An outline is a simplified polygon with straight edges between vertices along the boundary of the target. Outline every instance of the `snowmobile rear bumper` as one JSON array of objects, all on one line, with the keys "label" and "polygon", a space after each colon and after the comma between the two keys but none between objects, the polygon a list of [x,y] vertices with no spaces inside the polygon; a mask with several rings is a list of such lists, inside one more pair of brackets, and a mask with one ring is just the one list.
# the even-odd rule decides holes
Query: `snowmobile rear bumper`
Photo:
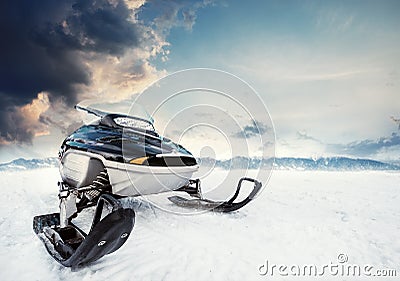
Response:
[{"label": "snowmobile rear bumper", "polygon": [[[60,263],[67,267],[78,267],[95,261],[107,254],[114,252],[122,246],[129,236],[133,228],[135,220],[135,214],[132,208],[124,208],[116,198],[109,194],[103,194],[99,199],[90,231],[88,235],[72,223],[66,227],[60,228],[60,213],[48,214],[34,217],[33,224],[33,229],[42,241],[50,255]],[[112,210],[103,219],[102,216],[104,210]]]}]

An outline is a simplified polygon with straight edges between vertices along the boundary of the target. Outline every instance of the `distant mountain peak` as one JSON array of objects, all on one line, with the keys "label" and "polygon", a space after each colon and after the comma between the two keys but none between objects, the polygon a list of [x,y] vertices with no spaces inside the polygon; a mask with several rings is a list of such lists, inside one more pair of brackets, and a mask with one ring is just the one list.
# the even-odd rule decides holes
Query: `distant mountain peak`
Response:
[{"label": "distant mountain peak", "polygon": [[[211,158],[199,158],[198,161],[201,165],[209,166],[213,166],[227,170],[232,169],[267,169],[272,167],[276,170],[313,170],[336,171],[383,170],[393,170],[400,171],[400,165],[389,163],[385,163],[376,160],[342,157],[300,158],[287,157],[275,158],[251,158],[243,156],[238,156],[231,159],[225,160],[218,160]],[[9,162],[0,164],[0,171],[17,171],[43,168],[58,167],[60,161],[55,157],[49,157],[51,158],[37,159],[29,159],[19,158]]]},{"label": "distant mountain peak", "polygon": [[339,156],[335,157],[307,158],[302,158],[284,157],[272,159],[273,158],[251,158],[240,156],[227,160],[217,160],[209,158],[202,158],[198,161],[204,165],[219,167],[225,169],[247,169],[270,168],[272,167],[276,170],[329,170],[336,171],[369,170],[400,170],[400,166],[395,164],[381,162],[376,160],[342,157]]},{"label": "distant mountain peak", "polygon": [[19,158],[9,162],[0,164],[0,171],[8,171],[29,170],[34,169],[45,168],[58,167],[59,162],[58,158],[54,157],[49,157],[51,158],[35,159],[29,159]]}]

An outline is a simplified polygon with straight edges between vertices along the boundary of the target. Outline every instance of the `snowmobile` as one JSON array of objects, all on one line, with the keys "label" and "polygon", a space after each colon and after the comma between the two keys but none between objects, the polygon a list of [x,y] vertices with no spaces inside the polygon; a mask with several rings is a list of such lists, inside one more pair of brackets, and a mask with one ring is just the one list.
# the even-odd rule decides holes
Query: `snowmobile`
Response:
[{"label": "snowmobile", "polygon": [[[138,196],[175,191],[187,193],[190,200],[180,196],[170,196],[169,200],[179,206],[190,208],[211,210],[217,212],[230,212],[240,209],[252,200],[261,188],[261,183],[254,179],[245,177],[240,179],[235,194],[228,201],[212,201],[202,197],[200,180],[190,178],[199,168],[196,158],[182,146],[158,134],[155,129],[153,119],[142,114],[123,114],[102,111],[93,107],[76,105],[76,108],[97,116],[97,120],[79,128],[64,140],[59,152],[61,180],[58,184],[59,190],[59,212],[37,216],[33,220],[33,229],[45,246],[48,252],[53,258],[66,267],[78,267],[86,265],[120,248],[131,234],[135,221],[135,213],[132,206],[120,203],[122,198],[130,196]],[[86,233],[73,222],[80,212],[88,207],[95,207],[94,215],[89,233]],[[239,202],[235,202],[244,181],[250,181],[254,186],[249,195]]]}]

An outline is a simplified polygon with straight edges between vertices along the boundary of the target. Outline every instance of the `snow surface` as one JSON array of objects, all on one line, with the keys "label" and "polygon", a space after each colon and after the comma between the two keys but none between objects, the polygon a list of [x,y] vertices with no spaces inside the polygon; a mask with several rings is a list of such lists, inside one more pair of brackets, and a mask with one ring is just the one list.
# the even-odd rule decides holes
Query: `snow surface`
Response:
[{"label": "snow surface", "polygon": [[[364,172],[274,171],[267,187],[258,198],[240,211],[229,214],[206,213],[195,215],[178,215],[163,211],[137,199],[136,222],[133,232],[126,244],[119,250],[84,268],[72,270],[61,266],[48,255],[44,247],[32,230],[32,216],[58,211],[57,190],[58,171],[55,167],[15,172],[1,172],[0,223],[0,280],[308,280],[313,279],[304,277],[261,276],[257,269],[267,260],[275,264],[311,264],[322,265],[337,261],[338,253],[347,254],[350,263],[362,265],[370,264],[378,268],[396,269],[400,274],[400,173],[377,171]],[[206,179],[205,185],[223,177],[223,171],[217,171]],[[170,202],[160,195],[155,200],[170,209]],[[326,277],[317,280],[353,280],[353,277]],[[357,280],[386,280],[382,278],[364,277]],[[90,211],[82,216],[84,220],[90,221]],[[387,280],[398,280],[399,276]]]}]

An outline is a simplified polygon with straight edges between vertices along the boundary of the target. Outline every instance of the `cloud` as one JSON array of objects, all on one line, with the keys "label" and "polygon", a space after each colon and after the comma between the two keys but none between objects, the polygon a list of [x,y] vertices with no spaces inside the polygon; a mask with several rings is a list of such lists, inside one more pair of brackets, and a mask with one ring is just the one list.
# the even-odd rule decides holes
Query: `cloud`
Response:
[{"label": "cloud", "polygon": [[196,19],[196,14],[194,10],[185,10],[182,12],[183,18],[183,22],[186,29],[191,30],[192,30],[194,24]]},{"label": "cloud", "polygon": [[256,120],[253,120],[251,125],[248,125],[244,126],[242,130],[232,135],[234,137],[239,138],[243,138],[248,139],[257,136],[265,134],[270,128],[266,125]]},{"label": "cloud", "polygon": [[63,135],[68,135],[84,124],[84,122],[79,118],[79,114],[77,114],[75,110],[70,110],[72,109],[61,102],[57,102],[52,104],[47,110],[40,115],[38,120],[41,124],[50,128],[55,128],[59,130]]},{"label": "cloud", "polygon": [[311,155],[302,155],[308,157],[316,154],[320,156],[327,155],[340,155],[352,157],[363,157],[386,160],[386,158],[391,158],[388,152],[395,153],[394,158],[398,157],[400,150],[400,135],[395,132],[388,136],[383,136],[376,139],[368,139],[346,143],[328,143],[309,135],[305,132],[297,132],[297,138],[289,143],[279,143],[283,146],[295,146],[299,153],[304,153],[305,151]]},{"label": "cloud", "polygon": [[2,131],[0,131],[0,145],[4,145],[13,142],[19,143],[30,142],[34,136],[49,134],[48,133],[47,127],[39,121],[41,114],[49,108],[50,104],[47,93],[39,93],[35,99],[30,103],[21,107],[14,107],[5,111],[0,111],[0,115],[2,127]]},{"label": "cloud", "polygon": [[349,79],[354,77],[355,76],[361,75],[369,73],[377,72],[380,70],[378,69],[364,69],[360,70],[352,70],[339,72],[331,73],[323,73],[313,74],[315,73],[306,74],[291,76],[285,77],[289,80],[300,81],[329,81],[343,79]]},{"label": "cloud", "polygon": [[374,140],[367,139],[362,141],[352,142],[348,144],[344,145],[338,144],[332,144],[328,145],[328,149],[341,153],[361,157],[370,157],[378,154],[385,150],[393,148],[398,148],[400,151],[400,135],[396,133],[392,133],[390,136],[384,137]]},{"label": "cloud", "polygon": [[146,3],[153,12],[158,11],[159,14],[157,14],[152,23],[154,24],[157,30],[163,34],[168,34],[171,28],[178,27],[183,27],[187,30],[191,31],[196,20],[198,10],[206,7],[215,5],[215,0],[190,1],[182,0],[168,1],[164,1],[150,0]]},{"label": "cloud", "polygon": [[356,16],[352,10],[345,7],[341,7],[338,5],[333,6],[326,5],[322,7],[313,12],[316,14],[316,27],[323,31],[328,31],[340,33],[341,32],[345,32],[350,29],[356,22]]},{"label": "cloud", "polygon": [[[76,115],[71,113],[72,106],[83,99],[94,98],[121,100],[141,91],[152,81],[165,73],[151,65],[150,60],[160,55],[166,60],[168,54],[166,37],[169,29],[181,22],[183,26],[193,26],[196,17],[194,11],[207,3],[198,1],[187,4],[183,1],[161,1],[164,9],[151,19],[139,20],[139,15],[146,5],[145,1],[125,0],[64,0],[56,1],[46,0],[40,1],[16,0],[0,3],[0,36],[2,37],[0,51],[0,117],[2,121],[0,125],[0,144],[10,143],[30,143],[33,137],[46,131],[47,127],[56,127],[67,133],[71,124],[77,124]],[[33,106],[32,102],[40,98],[37,94],[44,92],[49,104],[45,110],[40,111],[40,115],[32,119],[25,108]],[[186,9],[186,16],[173,16],[177,7],[175,3],[179,4],[178,12]],[[162,27],[162,32],[158,25],[147,24],[158,22]]]},{"label": "cloud", "polygon": [[297,135],[298,139],[303,140],[309,140],[314,141],[321,144],[323,143],[319,140],[313,137],[308,135],[307,132],[301,131],[297,131]]},{"label": "cloud", "polygon": [[390,116],[391,120],[397,124],[398,126],[398,130],[400,130],[400,119],[395,118],[392,116]]},{"label": "cloud", "polygon": [[136,24],[130,21],[130,11],[122,1],[118,1],[116,6],[106,1],[56,1],[42,1],[38,2],[17,0],[3,4],[0,10],[2,42],[0,72],[2,76],[1,92],[4,100],[4,96],[10,97],[5,105],[22,105],[31,101],[40,91],[49,91],[51,100],[60,96],[68,103],[76,103],[78,91],[75,86],[90,84],[90,70],[82,61],[89,52],[105,54],[122,54],[127,47],[140,44],[141,36],[140,31]]},{"label": "cloud", "polygon": [[[72,1],[68,0],[60,1],[28,1],[16,0],[1,4],[0,11],[0,27],[2,39],[0,58],[0,74],[2,78],[0,86],[0,114],[2,121],[0,128],[2,141],[30,142],[34,134],[30,130],[26,131],[25,120],[29,117],[22,108],[36,98],[39,92],[45,91],[50,102],[61,100],[68,105],[76,103],[80,97],[80,86],[89,86],[91,82],[91,70],[87,63],[95,54],[112,55],[122,55],[126,48],[140,45],[144,36],[139,25],[131,21],[131,12],[123,1],[114,1],[114,5],[107,1]],[[13,125],[14,131],[10,127],[9,119],[14,119]]]}]

